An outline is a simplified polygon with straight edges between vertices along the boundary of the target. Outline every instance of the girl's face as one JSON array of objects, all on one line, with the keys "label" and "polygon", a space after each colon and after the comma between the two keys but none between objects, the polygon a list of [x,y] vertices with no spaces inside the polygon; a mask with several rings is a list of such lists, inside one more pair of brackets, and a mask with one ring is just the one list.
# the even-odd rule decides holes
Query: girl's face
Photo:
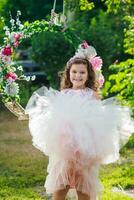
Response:
[{"label": "girl's face", "polygon": [[83,64],[74,64],[71,66],[70,73],[70,80],[73,86],[71,87],[74,89],[80,89],[85,88],[85,82],[87,81],[88,77],[88,75],[87,66]]}]

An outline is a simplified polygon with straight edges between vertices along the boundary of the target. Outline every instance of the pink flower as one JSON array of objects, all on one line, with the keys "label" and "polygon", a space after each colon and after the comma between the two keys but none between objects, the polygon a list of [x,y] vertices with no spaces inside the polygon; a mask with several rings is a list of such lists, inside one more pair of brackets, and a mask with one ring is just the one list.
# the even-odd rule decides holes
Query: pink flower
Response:
[{"label": "pink flower", "polygon": [[14,82],[14,81],[10,76],[7,80],[8,83],[10,84]]},{"label": "pink flower", "polygon": [[8,56],[4,56],[4,54],[1,58],[4,63],[10,63],[11,62],[11,58]]},{"label": "pink flower", "polygon": [[101,74],[98,80],[100,87],[102,87],[104,83],[105,80],[103,75]]},{"label": "pink flower", "polygon": [[82,48],[85,49],[89,47],[88,43],[85,41],[83,41],[83,43],[81,45]]},{"label": "pink flower", "polygon": [[14,42],[13,46],[14,44],[14,47],[17,47],[19,45],[19,41],[15,41],[17,42]]},{"label": "pink flower", "polygon": [[5,47],[3,51],[2,50],[2,54],[8,56],[12,54],[12,52],[11,47]]},{"label": "pink flower", "polygon": [[20,39],[21,35],[22,34],[16,33],[14,33],[14,37],[16,40],[17,41]]},{"label": "pink flower", "polygon": [[13,72],[8,72],[5,77],[8,81],[8,78],[11,82],[11,80],[14,81],[17,79],[17,75]]},{"label": "pink flower", "polygon": [[94,71],[102,69],[101,68],[103,63],[102,59],[98,56],[96,57],[92,57],[90,60],[91,65],[92,64]]},{"label": "pink flower", "polygon": [[13,47],[14,46],[15,47],[19,46],[20,42],[19,44],[19,40],[22,35],[23,34],[18,33],[14,33],[13,37],[14,39]]}]

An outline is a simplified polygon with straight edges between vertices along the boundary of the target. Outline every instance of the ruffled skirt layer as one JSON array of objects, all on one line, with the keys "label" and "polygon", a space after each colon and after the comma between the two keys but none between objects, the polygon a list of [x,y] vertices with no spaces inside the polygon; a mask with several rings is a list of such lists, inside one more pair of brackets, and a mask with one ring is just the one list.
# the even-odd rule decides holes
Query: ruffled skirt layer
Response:
[{"label": "ruffled skirt layer", "polygon": [[116,161],[119,157],[119,149],[128,139],[134,127],[129,115],[129,110],[116,104],[114,99],[110,99],[102,101],[98,100],[83,98],[78,95],[71,95],[62,93],[55,90],[49,90],[44,87],[33,94],[26,108],[26,113],[28,113],[30,117],[29,126],[33,141],[33,145],[49,156],[48,174],[45,185],[47,192],[52,193],[57,190],[63,189],[68,185],[72,188],[76,188],[77,190],[89,195],[91,200],[95,200],[99,191],[100,193],[101,187],[98,178],[98,169],[100,164],[107,164]]}]

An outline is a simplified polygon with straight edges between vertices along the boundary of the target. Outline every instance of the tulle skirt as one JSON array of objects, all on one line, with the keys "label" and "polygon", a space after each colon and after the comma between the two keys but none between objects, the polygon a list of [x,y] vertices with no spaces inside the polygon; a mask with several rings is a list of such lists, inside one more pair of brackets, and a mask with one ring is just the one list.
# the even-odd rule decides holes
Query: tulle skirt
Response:
[{"label": "tulle skirt", "polygon": [[119,159],[119,150],[125,143],[128,139],[130,135],[134,130],[134,126],[129,113],[129,109],[121,106],[117,104],[113,97],[103,101],[90,98],[90,99],[76,95],[61,92],[51,89],[48,90],[46,87],[43,87],[35,92],[30,99],[26,108],[26,113],[28,113],[30,118],[29,122],[29,126],[34,146],[49,156],[48,175],[45,184],[47,193],[52,193],[58,190],[66,188],[67,184],[71,188],[75,188],[76,190],[89,195],[91,200],[96,200],[97,194],[101,192],[101,186],[98,177],[98,171],[100,164],[106,164],[114,162]]}]

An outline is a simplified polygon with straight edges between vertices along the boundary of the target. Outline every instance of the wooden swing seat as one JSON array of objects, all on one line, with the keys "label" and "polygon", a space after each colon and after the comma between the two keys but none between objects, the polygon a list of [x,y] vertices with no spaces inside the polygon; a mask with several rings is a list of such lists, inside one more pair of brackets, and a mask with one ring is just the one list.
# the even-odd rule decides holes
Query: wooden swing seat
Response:
[{"label": "wooden swing seat", "polygon": [[29,118],[27,114],[25,114],[25,111],[23,107],[17,102],[13,101],[14,102],[8,102],[4,103],[4,104],[8,110],[10,110],[17,118],[18,116],[18,120],[28,120]]}]

